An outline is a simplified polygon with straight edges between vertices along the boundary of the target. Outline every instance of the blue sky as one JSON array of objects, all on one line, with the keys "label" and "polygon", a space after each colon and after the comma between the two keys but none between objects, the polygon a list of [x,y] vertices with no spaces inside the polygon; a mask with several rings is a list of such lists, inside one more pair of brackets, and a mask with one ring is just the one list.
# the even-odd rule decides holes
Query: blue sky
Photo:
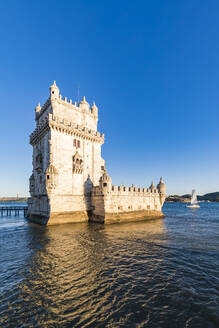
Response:
[{"label": "blue sky", "polygon": [[50,85],[55,79],[62,95],[76,100],[78,83],[80,83],[80,96],[85,95],[90,104],[94,99],[99,108],[99,130],[105,133],[105,142],[102,153],[114,184],[148,186],[152,179],[157,183],[162,174],[166,182],[168,194],[177,194],[189,193],[193,187],[200,194],[219,190],[218,182],[219,172],[219,135],[218,131],[219,121],[219,1],[190,0],[178,1],[163,0],[143,1],[46,1],[1,1],[0,8],[0,74],[1,118],[0,141],[1,156],[0,167],[0,196],[28,195],[28,181],[32,168],[32,150],[29,144],[29,135],[34,129],[34,108],[38,102],[44,103],[48,96]]}]

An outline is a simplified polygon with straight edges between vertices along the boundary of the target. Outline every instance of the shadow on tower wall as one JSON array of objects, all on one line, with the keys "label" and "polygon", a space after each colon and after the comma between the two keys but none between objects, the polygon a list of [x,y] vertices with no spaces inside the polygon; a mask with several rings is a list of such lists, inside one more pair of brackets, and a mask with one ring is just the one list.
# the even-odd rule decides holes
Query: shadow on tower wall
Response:
[{"label": "shadow on tower wall", "polygon": [[89,220],[90,222],[92,218],[92,192],[93,184],[92,179],[91,181],[89,174],[88,177],[84,184],[84,196],[86,209]]}]

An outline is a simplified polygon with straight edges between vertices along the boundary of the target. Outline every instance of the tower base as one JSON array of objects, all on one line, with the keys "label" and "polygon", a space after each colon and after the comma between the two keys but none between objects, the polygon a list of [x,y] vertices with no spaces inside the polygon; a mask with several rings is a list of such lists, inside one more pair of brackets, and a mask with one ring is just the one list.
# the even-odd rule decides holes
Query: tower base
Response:
[{"label": "tower base", "polygon": [[88,222],[89,219],[87,211],[76,211],[74,212],[65,212],[51,213],[49,217],[44,216],[40,215],[32,214],[27,217],[28,220],[35,223],[42,225],[55,225],[67,223],[73,223]]}]

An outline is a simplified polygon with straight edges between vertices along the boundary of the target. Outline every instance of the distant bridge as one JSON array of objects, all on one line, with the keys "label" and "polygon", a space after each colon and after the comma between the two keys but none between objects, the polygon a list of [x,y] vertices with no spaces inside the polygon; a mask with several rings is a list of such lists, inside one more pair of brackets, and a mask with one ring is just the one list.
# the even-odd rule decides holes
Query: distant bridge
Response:
[{"label": "distant bridge", "polygon": [[24,217],[26,217],[27,213],[27,208],[28,210],[27,206],[0,206],[0,210],[1,216],[10,216],[14,215],[15,216],[19,216],[21,212],[22,214],[23,212]]}]

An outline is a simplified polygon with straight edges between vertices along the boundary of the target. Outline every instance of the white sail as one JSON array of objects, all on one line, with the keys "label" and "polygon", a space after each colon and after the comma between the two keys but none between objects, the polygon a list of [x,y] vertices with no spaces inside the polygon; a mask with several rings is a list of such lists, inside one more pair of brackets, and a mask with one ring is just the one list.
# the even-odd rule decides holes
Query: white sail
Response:
[{"label": "white sail", "polygon": [[193,188],[192,193],[191,200],[191,204],[196,204],[197,202],[197,195],[195,190]]}]

